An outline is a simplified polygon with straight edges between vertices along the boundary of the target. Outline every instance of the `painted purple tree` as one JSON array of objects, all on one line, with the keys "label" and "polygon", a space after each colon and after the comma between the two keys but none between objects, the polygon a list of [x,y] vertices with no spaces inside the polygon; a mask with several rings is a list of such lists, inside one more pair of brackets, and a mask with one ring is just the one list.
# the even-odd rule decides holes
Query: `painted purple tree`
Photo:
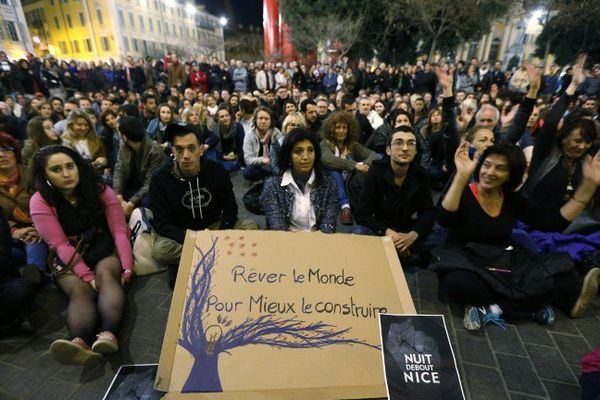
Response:
[{"label": "painted purple tree", "polygon": [[190,292],[185,304],[180,337],[178,343],[194,357],[194,363],[181,392],[222,392],[218,368],[218,358],[220,353],[227,353],[234,348],[249,345],[264,345],[281,348],[319,348],[338,344],[367,346],[379,350],[378,346],[370,344],[364,341],[345,337],[351,328],[341,329],[322,322],[310,323],[295,318],[284,318],[265,315],[255,318],[248,318],[237,326],[231,326],[233,321],[219,315],[216,323],[205,328],[205,310],[212,288],[211,282],[212,272],[216,259],[218,238],[213,237],[210,249],[205,252],[200,248],[196,247],[201,257],[193,269]]}]

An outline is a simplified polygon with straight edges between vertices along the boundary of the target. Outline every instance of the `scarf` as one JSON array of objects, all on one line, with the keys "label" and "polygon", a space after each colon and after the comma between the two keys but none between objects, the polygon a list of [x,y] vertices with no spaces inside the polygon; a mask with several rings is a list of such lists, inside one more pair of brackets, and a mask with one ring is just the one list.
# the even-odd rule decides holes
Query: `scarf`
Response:
[{"label": "scarf", "polygon": [[256,133],[256,134],[260,141],[263,147],[263,157],[265,157],[270,160],[269,150],[270,140],[272,132],[270,128],[267,132],[263,138],[261,139],[257,128]]},{"label": "scarf", "polygon": [[219,139],[215,150],[219,153],[223,153],[222,146],[222,140],[230,140],[235,138],[236,134],[236,128],[235,123],[233,120],[228,128],[223,127],[218,121],[214,128],[213,132]]}]

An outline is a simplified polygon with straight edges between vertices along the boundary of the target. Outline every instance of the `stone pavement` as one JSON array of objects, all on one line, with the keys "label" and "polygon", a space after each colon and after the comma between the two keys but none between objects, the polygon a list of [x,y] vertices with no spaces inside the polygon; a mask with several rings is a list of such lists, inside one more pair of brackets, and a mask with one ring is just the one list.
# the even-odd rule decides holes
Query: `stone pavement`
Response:
[{"label": "stone pavement", "polygon": [[[467,398],[474,400],[526,400],[531,399],[580,400],[582,395],[577,383],[580,372],[580,359],[586,353],[600,346],[600,297],[596,299],[590,308],[582,318],[574,320],[559,312],[556,324],[549,329],[530,321],[521,321],[506,325],[506,331],[496,326],[489,326],[478,335],[464,331],[461,318],[450,313],[450,307],[438,301],[436,276],[431,272],[410,268],[405,273],[418,313],[445,315]],[[31,308],[30,316],[38,331],[33,337],[23,336],[0,340],[0,399],[72,400],[101,399],[121,364],[158,363],[172,293],[167,284],[166,273],[135,278],[127,291],[128,307],[123,328],[119,337],[122,351],[108,358],[106,363],[93,369],[61,365],[53,361],[48,352],[49,345],[54,340],[67,337],[65,317],[66,301],[55,287],[48,285],[41,290]],[[253,218],[264,227],[264,217],[251,215],[242,207],[241,196],[246,187],[238,172],[233,175],[241,218]],[[340,232],[348,232],[348,227],[340,227]]]}]

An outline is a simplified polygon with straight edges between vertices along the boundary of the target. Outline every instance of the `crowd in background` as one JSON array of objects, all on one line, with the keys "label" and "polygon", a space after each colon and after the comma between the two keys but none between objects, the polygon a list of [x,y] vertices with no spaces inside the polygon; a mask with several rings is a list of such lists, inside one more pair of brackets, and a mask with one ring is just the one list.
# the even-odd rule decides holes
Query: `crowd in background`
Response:
[{"label": "crowd in background", "polygon": [[[0,51],[0,198],[6,234],[6,257],[26,275],[32,266],[45,271],[48,253],[56,252],[63,261],[79,251],[75,242],[56,242],[56,231],[79,233],[99,224],[115,239],[106,257],[73,264],[73,282],[57,284],[81,310],[92,312],[94,298],[78,286],[82,280],[98,291],[98,319],[109,321],[93,341],[95,317],[85,323],[68,320],[77,348],[96,353],[116,351],[116,336],[125,301],[117,284],[131,279],[133,257],[124,240],[125,224],[137,210],[149,210],[156,235],[152,256],[175,272],[186,229],[257,229],[256,222],[237,219],[237,208],[227,172],[239,170],[250,183],[243,204],[254,212],[266,214],[267,229],[336,232],[338,222],[352,226],[352,233],[391,237],[401,260],[426,266],[436,253],[450,260],[474,242],[502,249],[510,244],[531,254],[566,253],[565,262],[543,278],[526,275],[528,297],[520,297],[500,278],[437,262],[441,293],[465,306],[465,327],[473,331],[490,322],[501,323],[501,314],[510,318],[531,315],[540,323],[554,322],[553,305],[562,307],[574,317],[580,316],[596,293],[600,276],[600,216],[597,209],[600,156],[593,157],[598,149],[600,65],[587,65],[584,57],[564,68],[553,65],[548,73],[528,62],[507,71],[501,62],[477,60],[433,63],[421,58],[413,64],[395,65],[349,60],[347,56],[334,63],[285,63],[208,60],[205,56],[185,61],[170,53],[161,59],[85,62],[33,57],[11,61]],[[51,175],[77,165],[79,178],[111,188],[93,195],[89,204],[105,204],[106,216],[88,216],[71,190],[47,191],[69,185],[69,179]],[[72,341],[56,342],[55,359],[72,363]],[[22,286],[19,293],[24,303],[34,291],[13,272],[3,279]],[[1,319],[13,322],[18,315],[15,310]],[[85,224],[70,224],[83,211]],[[473,245],[472,252],[490,252]],[[181,200],[181,211],[172,207]]]}]

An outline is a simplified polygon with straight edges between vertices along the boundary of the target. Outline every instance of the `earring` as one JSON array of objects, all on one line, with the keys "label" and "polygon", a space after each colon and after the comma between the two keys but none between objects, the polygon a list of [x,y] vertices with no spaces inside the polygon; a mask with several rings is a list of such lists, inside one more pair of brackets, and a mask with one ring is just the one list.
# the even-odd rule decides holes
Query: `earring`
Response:
[{"label": "earring", "polygon": [[47,185],[51,188],[53,187],[51,182],[47,179],[46,180]]}]

